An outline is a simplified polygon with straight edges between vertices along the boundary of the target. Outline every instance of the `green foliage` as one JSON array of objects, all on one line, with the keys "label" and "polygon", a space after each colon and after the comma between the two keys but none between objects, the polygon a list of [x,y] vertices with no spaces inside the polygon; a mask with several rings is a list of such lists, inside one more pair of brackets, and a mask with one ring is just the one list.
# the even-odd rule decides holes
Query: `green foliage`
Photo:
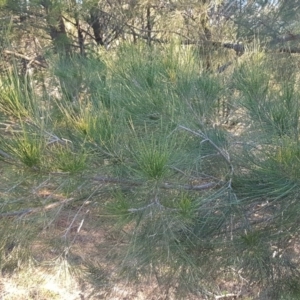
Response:
[{"label": "green foliage", "polygon": [[[90,294],[88,298],[120,298],[126,295],[111,296],[108,291],[124,278],[135,285],[146,278],[150,287],[156,281],[167,298],[220,298],[227,293],[225,280],[231,281],[227,288],[238,286],[256,287],[262,299],[299,299],[299,179],[300,175],[299,124],[299,46],[299,1],[191,1],[148,3],[144,1],[114,2],[103,1],[1,0],[0,5],[0,174],[0,266],[3,276],[26,267],[31,260],[38,266],[51,259],[60,281],[81,275],[73,270],[89,270],[99,279],[94,291],[102,291],[101,295]],[[36,298],[59,297],[58,293],[27,295]]]},{"label": "green foliage", "polygon": [[261,127],[268,133],[274,132],[281,137],[285,135],[296,137],[298,130],[298,102],[297,91],[295,91],[295,76],[289,76],[286,78],[277,78],[272,79],[272,72],[266,60],[263,61],[264,55],[257,53],[251,60],[251,62],[244,63],[236,72],[234,76],[237,87],[241,92],[243,97],[242,103],[249,113],[254,125]]},{"label": "green foliage", "polygon": [[66,145],[67,146],[58,146],[51,150],[51,157],[53,161],[51,165],[51,166],[60,170],[64,172],[68,172],[72,174],[75,173],[79,172],[85,169],[86,168],[87,154],[84,152],[76,152],[72,150],[70,146]]},{"label": "green foliage", "polygon": [[280,173],[287,178],[291,180],[299,180],[300,176],[299,170],[300,154],[299,142],[291,139],[283,139],[282,143],[275,152],[273,157],[274,161],[277,165],[277,167]]},{"label": "green foliage", "polygon": [[[173,83],[183,70],[189,66],[184,66],[176,60],[169,62],[166,71],[166,59],[170,59],[164,50],[159,48],[152,50],[142,45],[135,47],[126,45],[117,51],[117,61],[110,71],[117,75],[112,78],[113,82],[118,88],[112,91],[112,97],[115,99],[114,102],[122,106],[124,110],[135,122],[146,123],[153,126],[158,120],[166,124],[170,124],[169,120],[173,120],[178,114],[178,112],[184,109],[182,101],[176,94]],[[166,101],[167,96],[172,101]],[[169,72],[172,72],[171,76]]]},{"label": "green foliage", "polygon": [[170,148],[170,143],[167,138],[160,138],[158,139],[151,135],[148,142],[146,139],[139,141],[139,140],[134,144],[133,155],[138,167],[138,171],[147,178],[151,180],[160,180],[167,175],[168,171],[168,165],[170,157],[172,152],[172,148]]},{"label": "green foliage", "polygon": [[79,56],[75,55],[67,58],[62,56],[58,59],[53,67],[53,72],[60,84],[60,88],[65,98],[69,99],[71,101],[89,98],[93,101],[95,105],[100,105],[101,103],[109,108],[110,103],[109,94],[106,87],[106,66],[99,57],[92,57],[88,60]]},{"label": "green foliage", "polygon": [[30,79],[26,77],[22,78],[16,74],[16,69],[12,72],[8,72],[3,76],[1,77],[0,86],[0,103],[1,111],[12,116],[17,117],[21,116],[22,117],[30,115],[31,113],[34,97],[33,92],[30,85]]},{"label": "green foliage", "polygon": [[21,134],[15,135],[13,139],[7,142],[6,146],[10,152],[20,160],[26,166],[31,168],[35,167],[36,168],[40,167],[44,145],[44,139],[39,136],[34,135],[30,135],[26,132],[24,127],[24,132]]},{"label": "green foliage", "polygon": [[178,86],[178,93],[180,97],[182,102],[188,102],[193,111],[193,113],[198,115],[200,121],[208,120],[217,108],[218,102],[218,98],[220,95],[222,88],[218,78],[214,75],[203,72],[200,76],[194,73],[188,74],[193,76],[183,76],[187,74],[183,74],[178,81],[177,88]]},{"label": "green foliage", "polygon": [[[35,229],[29,243],[36,244],[35,239],[55,249],[66,261],[66,268],[72,265],[72,252],[85,222],[91,220],[92,232],[103,231],[96,259],[103,259],[106,263],[90,266],[92,259],[81,262],[94,270],[118,267],[116,273],[132,280],[155,279],[166,289],[173,290],[184,299],[192,293],[204,294],[207,290],[217,292],[218,282],[225,280],[224,269],[233,282],[242,276],[268,293],[271,287],[278,287],[277,300],[283,295],[298,295],[298,261],[289,241],[298,242],[299,230],[299,160],[298,89],[296,72],[286,72],[286,77],[280,79],[266,52],[249,53],[230,75],[216,74],[203,70],[202,63],[195,64],[197,57],[194,50],[177,45],[150,47],[126,44],[110,52],[101,51],[101,57],[53,56],[51,70],[34,85],[30,79],[8,73],[1,75],[1,91],[0,106],[1,128],[0,151],[3,176],[1,186],[1,218],[11,217],[12,224],[18,224],[18,217]],[[229,100],[230,113],[242,115],[242,130],[222,122],[218,105],[221,97],[226,104],[228,94],[235,98]],[[12,240],[8,231],[3,231],[3,239],[0,244],[5,262],[5,250]],[[62,233],[57,234],[57,223],[67,224]],[[294,284],[288,285],[286,280],[293,274]]]},{"label": "green foliage", "polygon": [[197,206],[195,202],[189,195],[182,194],[181,198],[178,202],[179,215],[183,222],[185,222],[187,225],[192,223],[194,222],[194,218],[196,218],[197,214]]},{"label": "green foliage", "polygon": [[0,7],[5,7],[7,4],[7,0],[1,0],[0,3]]}]

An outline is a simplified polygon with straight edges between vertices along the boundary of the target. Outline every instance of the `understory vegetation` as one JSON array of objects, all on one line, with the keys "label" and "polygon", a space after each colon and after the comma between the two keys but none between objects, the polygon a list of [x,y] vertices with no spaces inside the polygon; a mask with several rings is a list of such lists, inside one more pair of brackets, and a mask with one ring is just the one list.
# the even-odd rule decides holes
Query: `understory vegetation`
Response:
[{"label": "understory vegetation", "polygon": [[[257,35],[246,41],[247,35],[238,25],[243,17],[234,11],[235,17],[241,17],[221,28],[212,26],[208,35],[209,15],[193,20],[192,16],[182,18],[187,39],[182,41],[175,33],[167,35],[174,13],[183,7],[139,5],[141,15],[132,16],[128,7],[118,6],[117,20],[103,13],[109,3],[101,7],[95,2],[85,2],[91,17],[94,7],[99,7],[98,20],[107,20],[107,33],[97,37],[97,45],[84,44],[79,33],[88,32],[85,10],[72,11],[51,1],[44,1],[39,7],[34,1],[28,2],[28,11],[14,6],[12,1],[0,1],[0,5],[22,20],[5,22],[6,16],[0,12],[0,51],[0,241],[1,299],[165,299],[261,299],[300,299],[300,201],[299,57],[297,45],[300,35],[290,33],[282,37]],[[33,16],[48,24],[51,39],[44,38],[41,27],[35,31],[43,46],[37,47],[44,56],[31,58],[14,50],[27,41],[13,26],[19,26],[25,32],[30,27]],[[190,41],[198,32],[189,28],[194,21],[202,23],[205,34],[203,44]],[[245,43],[216,43],[211,38],[217,36],[243,36]],[[61,25],[76,22],[79,46],[70,45],[73,36]],[[284,18],[288,1],[272,2],[273,12],[279,7]],[[248,3],[241,6],[247,19],[246,29],[251,27]],[[158,14],[160,8],[168,10],[168,19]],[[225,1],[223,14],[234,7]],[[85,21],[80,32],[79,15]],[[109,45],[101,40],[106,36],[111,38]],[[278,48],[284,42],[291,42],[287,48]],[[95,22],[89,21],[96,37]],[[74,20],[65,19],[74,12]],[[208,9],[207,1],[201,1],[202,5]],[[296,30],[294,22],[288,29]],[[81,7],[75,0],[74,7]],[[147,20],[141,13],[147,12]],[[262,13],[257,17],[268,17]]]},{"label": "understory vegetation", "polygon": [[[19,76],[13,68],[1,75],[1,237],[1,269],[4,274],[32,265],[45,263],[40,253],[53,252],[70,267],[81,270],[81,276],[90,277],[95,273],[102,273],[100,282],[107,280],[104,269],[109,265],[118,275],[109,279],[154,280],[168,292],[184,298],[188,293],[208,296],[218,293],[218,282],[230,280],[239,282],[241,286],[253,285],[274,299],[283,295],[292,299],[299,297],[299,200],[299,173],[300,159],[297,72],[289,57],[279,54],[275,59],[262,51],[251,50],[231,69],[222,74],[205,71],[196,48],[175,45],[151,48],[141,45],[124,45],[115,51],[86,59],[78,56],[53,60],[51,75]],[[97,264],[91,263],[88,252],[75,262],[73,249],[83,229],[93,241],[93,233],[100,230],[110,237],[104,244],[95,236]],[[58,229],[57,221],[65,219],[64,230]],[[282,65],[287,73],[282,76]]]}]

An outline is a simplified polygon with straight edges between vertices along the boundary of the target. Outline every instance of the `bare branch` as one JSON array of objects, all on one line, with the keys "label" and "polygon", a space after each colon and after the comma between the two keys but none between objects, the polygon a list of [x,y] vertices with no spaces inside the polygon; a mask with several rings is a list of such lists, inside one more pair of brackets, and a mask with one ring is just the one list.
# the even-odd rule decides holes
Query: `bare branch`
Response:
[{"label": "bare branch", "polygon": [[0,214],[0,218],[3,217],[23,216],[30,214],[49,210],[54,208],[60,205],[63,205],[75,199],[73,198],[68,198],[63,201],[52,203],[44,207],[32,208],[24,209],[22,210],[9,212]]},{"label": "bare branch", "polygon": [[11,159],[12,157],[7,153],[0,149],[0,155],[6,158]]},{"label": "bare branch", "polygon": [[296,34],[288,33],[289,34],[279,37],[278,37],[274,39],[270,42],[271,46],[273,44],[286,43],[284,42],[295,41],[299,41],[300,39],[300,34]]},{"label": "bare branch", "polygon": [[34,64],[39,66],[43,68],[47,68],[48,66],[46,62],[41,62],[39,59],[39,57],[31,58],[27,56],[13,51],[7,50],[3,50],[3,53],[6,54],[15,56],[26,60],[30,62],[30,64]]},{"label": "bare branch", "polygon": [[227,293],[229,294],[220,295],[216,295],[214,296],[216,300],[218,299],[231,298],[235,298],[239,297],[239,294]]}]

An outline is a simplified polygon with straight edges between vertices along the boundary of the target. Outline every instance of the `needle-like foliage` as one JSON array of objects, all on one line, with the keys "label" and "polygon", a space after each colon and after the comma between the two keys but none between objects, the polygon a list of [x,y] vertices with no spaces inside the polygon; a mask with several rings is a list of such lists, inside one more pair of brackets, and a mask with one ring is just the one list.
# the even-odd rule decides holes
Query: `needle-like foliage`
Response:
[{"label": "needle-like foliage", "polygon": [[[160,285],[169,293],[184,298],[191,294],[208,295],[210,291],[218,291],[218,283],[228,280],[239,283],[240,277],[275,299],[283,295],[287,297],[298,294],[299,262],[297,255],[299,239],[299,185],[300,167],[298,97],[297,74],[291,69],[284,78],[279,78],[271,59],[263,51],[249,52],[244,60],[225,76],[205,70],[202,64],[194,65],[199,57],[196,49],[175,45],[151,48],[140,45],[125,45],[110,53],[102,53],[102,57],[53,59],[51,79],[35,87],[20,75],[1,75],[0,97],[1,131],[0,148],[2,175],[1,190],[0,221],[9,220],[7,227],[1,227],[0,268],[7,271],[18,267],[30,254],[28,246],[49,248],[56,253],[55,262],[64,261],[66,271],[72,264],[79,270],[81,264],[93,273],[113,267],[115,277],[109,280],[124,278],[138,282],[147,279]],[[76,244],[82,230],[105,231],[107,240],[103,243],[95,239],[97,246],[97,263],[91,265],[91,259],[76,260]],[[27,233],[31,226],[35,228],[25,241],[20,232]],[[56,237],[58,224],[63,224],[64,228]],[[239,123],[231,124],[233,115]]]}]

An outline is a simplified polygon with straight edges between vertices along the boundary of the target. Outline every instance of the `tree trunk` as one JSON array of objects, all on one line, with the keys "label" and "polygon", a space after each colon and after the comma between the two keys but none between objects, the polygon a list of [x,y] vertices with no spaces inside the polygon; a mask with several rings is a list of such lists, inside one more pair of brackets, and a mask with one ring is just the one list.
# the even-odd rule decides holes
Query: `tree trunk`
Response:
[{"label": "tree trunk", "polygon": [[[60,53],[64,53],[67,57],[71,55],[71,47],[67,33],[65,25],[63,18],[61,14],[56,15],[52,15],[52,6],[50,1],[44,1],[41,3],[45,10],[46,14],[46,18],[48,23],[49,29],[49,33],[53,43],[56,52]],[[57,22],[57,24],[52,23],[54,18]]]}]

